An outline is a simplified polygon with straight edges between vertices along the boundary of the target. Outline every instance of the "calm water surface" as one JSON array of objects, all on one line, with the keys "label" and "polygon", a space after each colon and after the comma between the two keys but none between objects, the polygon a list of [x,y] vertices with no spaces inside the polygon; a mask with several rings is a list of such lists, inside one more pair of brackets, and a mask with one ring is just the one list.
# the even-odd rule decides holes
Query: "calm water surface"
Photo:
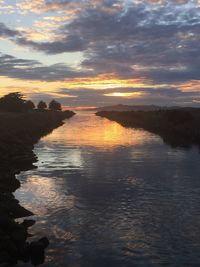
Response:
[{"label": "calm water surface", "polygon": [[29,208],[34,212],[37,223],[31,230],[36,236],[48,235],[51,244],[47,252],[47,259],[44,266],[53,267],[92,267],[175,266],[200,266],[200,156],[198,148],[194,147],[189,150],[179,149],[174,149],[164,144],[160,138],[145,131],[125,128],[114,122],[98,117],[89,113],[80,113],[66,121],[65,125],[55,130],[51,134],[40,141],[34,149],[39,158],[37,165],[38,169],[20,174],[19,178],[23,186],[16,193],[17,197],[25,207]]}]

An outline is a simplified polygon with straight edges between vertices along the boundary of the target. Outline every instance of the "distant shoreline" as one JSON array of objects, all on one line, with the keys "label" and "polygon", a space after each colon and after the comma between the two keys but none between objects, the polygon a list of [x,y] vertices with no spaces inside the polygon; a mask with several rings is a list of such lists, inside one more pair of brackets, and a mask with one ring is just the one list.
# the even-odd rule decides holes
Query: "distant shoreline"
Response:
[{"label": "distant shoreline", "polygon": [[183,109],[178,109],[167,110],[147,111],[100,111],[95,114],[97,115],[115,121],[126,127],[139,128],[143,129],[158,135],[162,138],[164,142],[174,147],[181,147],[188,148],[194,144],[200,145],[200,109]]},{"label": "distant shoreline", "polygon": [[1,162],[0,171],[0,267],[2,263],[13,264],[17,264],[18,260],[21,260],[26,262],[31,260],[32,263],[38,263],[43,260],[45,247],[48,245],[48,239],[44,238],[31,244],[27,243],[28,233],[28,227],[34,224],[34,220],[26,220],[22,223],[15,222],[15,219],[33,215],[33,213],[23,208],[15,198],[13,192],[20,187],[20,182],[16,179],[16,175],[23,171],[34,168],[33,163],[37,161],[37,158],[33,151],[34,146],[42,136],[46,135],[56,128],[62,125],[64,119],[72,117],[75,113],[71,111],[41,111],[35,110],[26,113],[0,112],[0,158]]}]

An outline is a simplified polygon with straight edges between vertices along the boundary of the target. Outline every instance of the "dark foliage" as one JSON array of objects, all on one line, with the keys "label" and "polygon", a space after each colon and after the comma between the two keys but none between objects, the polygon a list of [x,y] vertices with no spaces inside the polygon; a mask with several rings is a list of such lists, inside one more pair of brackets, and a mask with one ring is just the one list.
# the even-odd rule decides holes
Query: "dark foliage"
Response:
[{"label": "dark foliage", "polygon": [[26,101],[21,93],[17,92],[13,92],[13,93],[8,94],[1,98],[0,99],[0,111],[11,112],[23,112],[25,110],[26,104],[25,106]]},{"label": "dark foliage", "polygon": [[37,106],[38,109],[43,110],[47,108],[47,106],[46,102],[45,102],[41,100],[41,102],[40,100]]},{"label": "dark foliage", "polygon": [[55,111],[61,111],[62,109],[61,104],[55,100],[52,100],[49,104],[49,109]]},{"label": "dark foliage", "polygon": [[31,100],[27,100],[25,103],[25,108],[27,111],[35,109],[35,105]]}]

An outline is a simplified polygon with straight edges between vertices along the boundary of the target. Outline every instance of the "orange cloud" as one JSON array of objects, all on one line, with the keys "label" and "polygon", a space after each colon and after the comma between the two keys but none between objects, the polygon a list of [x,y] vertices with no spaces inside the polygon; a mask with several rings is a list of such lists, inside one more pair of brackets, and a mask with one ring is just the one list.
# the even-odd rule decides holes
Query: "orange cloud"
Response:
[{"label": "orange cloud", "polygon": [[27,40],[36,41],[50,41],[52,40],[52,36],[51,31],[50,31],[47,29],[46,28],[44,32],[44,29],[38,27],[38,29],[27,28],[23,27],[18,27],[17,30],[21,31],[27,39]]},{"label": "orange cloud", "polygon": [[[76,89],[82,89],[101,90],[117,88],[146,88],[144,89],[152,88],[156,89],[165,88],[169,86],[168,84],[153,84],[143,78],[127,79],[122,79],[118,78],[113,75],[98,75],[100,76],[93,77],[81,78],[67,79],[59,81],[51,81],[29,80],[23,80],[5,77],[1,76],[0,95],[4,95],[6,93],[17,89],[17,91],[21,91],[26,94],[33,93],[41,93],[56,94],[62,88],[66,88],[73,91],[75,97]],[[111,96],[132,97],[142,97],[143,92],[135,93],[134,91],[131,96],[130,93],[131,92],[123,93],[123,96],[121,92],[115,92],[115,95]],[[192,85],[186,84],[181,84],[182,89],[187,88]],[[172,87],[176,88],[179,86],[173,85],[169,85],[172,89]],[[67,97],[65,94],[61,96],[59,92],[59,97]]]},{"label": "orange cloud", "polygon": [[185,82],[181,84],[177,85],[178,88],[184,92],[200,92],[200,80],[192,80]]}]

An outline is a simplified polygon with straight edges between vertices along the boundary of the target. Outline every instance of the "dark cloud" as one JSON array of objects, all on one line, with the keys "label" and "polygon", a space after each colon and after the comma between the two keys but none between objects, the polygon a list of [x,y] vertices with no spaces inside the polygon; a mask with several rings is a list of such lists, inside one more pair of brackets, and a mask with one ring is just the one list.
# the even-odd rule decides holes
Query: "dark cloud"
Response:
[{"label": "dark cloud", "polygon": [[10,55],[0,53],[0,67],[3,69],[17,67],[29,67],[33,65],[40,65],[40,62],[36,60],[30,60],[20,59]]},{"label": "dark cloud", "polygon": [[13,30],[8,27],[3,23],[0,23],[0,35],[1,37],[5,37],[12,38],[20,34],[17,30]]},{"label": "dark cloud", "polygon": [[101,7],[105,7],[109,8],[113,7],[114,4],[120,4],[124,1],[120,0],[86,0],[82,1],[78,0],[44,0],[42,4],[46,7],[44,8],[49,11],[57,9],[55,10],[57,10],[65,8],[69,8],[69,6],[73,6],[75,8],[81,7],[83,9],[87,7],[97,7],[95,6]]},{"label": "dark cloud", "polygon": [[[197,92],[182,92],[181,90],[172,88],[163,88],[159,89],[149,88],[111,88],[102,90],[80,89],[75,90],[71,90],[64,88],[57,93],[61,95],[60,99],[63,104],[70,105],[70,104],[75,106],[84,105],[88,106],[92,104],[95,105],[100,106],[118,104],[123,102],[124,104],[133,105],[139,104],[143,105],[147,104],[164,105],[170,106],[177,105],[197,105],[199,104],[193,100],[200,99],[200,92],[196,91]],[[124,92],[129,93],[138,92],[142,92],[145,94],[141,97],[137,98],[134,97],[130,98],[124,98],[120,97],[104,95],[110,93],[118,92],[122,93]],[[64,94],[68,95],[77,96],[76,98],[72,99],[67,97],[63,97]]]},{"label": "dark cloud", "polygon": [[90,75],[92,75],[92,73],[82,71],[77,71],[63,64],[54,64],[49,66],[45,66],[40,63],[39,61],[33,60],[29,60],[19,59],[9,55],[0,54],[0,76],[7,76],[7,77],[20,79],[27,80],[31,80],[54,81],[63,80],[67,78],[86,77]]},{"label": "dark cloud", "polygon": [[85,42],[82,38],[77,35],[76,35],[70,34],[72,35],[69,35],[65,38],[59,41],[47,42],[36,42],[28,40],[24,37],[20,37],[16,39],[16,43],[20,45],[27,46],[39,51],[43,51],[48,54],[55,54],[67,52],[74,52],[79,51],[86,50],[86,46]]},{"label": "dark cloud", "polygon": [[[199,70],[198,72],[200,59],[199,46],[200,27],[199,23],[195,24],[180,24],[174,17],[174,22],[170,24],[165,23],[156,24],[151,22],[140,25],[140,21],[135,14],[140,14],[141,10],[130,10],[119,20],[115,17],[103,14],[102,17],[95,18],[92,22],[92,17],[84,18],[84,22],[79,22],[79,28],[82,24],[82,31],[85,36],[89,35],[93,42],[86,53],[87,58],[83,63],[84,66],[92,67],[101,72],[105,72],[105,65],[107,71],[114,72],[120,76],[130,77],[141,76],[154,79],[156,83],[161,80],[160,78],[162,75],[164,81],[173,82],[174,80],[193,79],[199,79]],[[140,69],[134,68],[133,65],[140,65]],[[100,29],[95,32],[95,28]],[[89,28],[90,23],[93,26]],[[98,42],[94,42],[95,38]],[[159,77],[159,71],[161,75]]]},{"label": "dark cloud", "polygon": [[[38,2],[42,3],[45,11],[58,10],[70,10],[73,15],[71,20],[67,20],[64,24],[58,26],[51,38],[53,41],[38,42],[28,39],[24,33],[10,29],[3,24],[0,24],[0,36],[10,38],[19,45],[28,47],[51,55],[60,53],[82,51],[84,55],[84,59],[81,64],[82,70],[90,69],[94,71],[77,71],[62,64],[43,66],[39,62],[25,61],[14,58],[8,59],[1,57],[0,75],[23,79],[52,81],[67,78],[84,77],[102,74],[111,74],[123,79],[132,78],[144,78],[150,84],[171,84],[177,84],[193,80],[199,80],[200,74],[200,6],[197,1],[175,0],[158,1],[148,0],[143,1],[93,0],[80,1],[76,0],[45,0]],[[142,99],[135,99],[134,102],[148,101],[155,104],[160,101],[164,104],[178,102],[185,103],[199,97],[199,92],[188,93],[181,91],[173,88],[147,89],[139,88],[145,93]],[[103,91],[85,89],[76,91],[78,98],[69,101],[77,102],[81,101],[88,105],[90,102],[107,103],[120,101],[115,97],[103,95]],[[133,88],[120,88],[126,92],[133,92]],[[131,103],[132,99],[124,99],[123,102]]]},{"label": "dark cloud", "polygon": [[[56,32],[63,37],[59,40],[48,42],[37,42],[25,39],[27,38],[20,36],[16,39],[17,44],[28,46],[36,50],[44,52],[48,54],[54,54],[67,52],[84,51],[85,59],[82,64],[83,67],[93,68],[97,74],[108,73],[114,73],[118,76],[123,78],[136,77],[144,77],[155,82],[169,82],[169,83],[194,79],[199,79],[200,59],[200,9],[196,2],[180,1],[157,1],[157,3],[149,1],[144,1],[139,4],[135,1],[125,5],[125,1],[92,1],[85,1],[83,6],[79,1],[53,0],[46,0],[44,4],[51,6],[66,6],[70,4],[80,5],[83,8],[73,20],[59,27]],[[117,4],[120,8],[114,9]]]}]

